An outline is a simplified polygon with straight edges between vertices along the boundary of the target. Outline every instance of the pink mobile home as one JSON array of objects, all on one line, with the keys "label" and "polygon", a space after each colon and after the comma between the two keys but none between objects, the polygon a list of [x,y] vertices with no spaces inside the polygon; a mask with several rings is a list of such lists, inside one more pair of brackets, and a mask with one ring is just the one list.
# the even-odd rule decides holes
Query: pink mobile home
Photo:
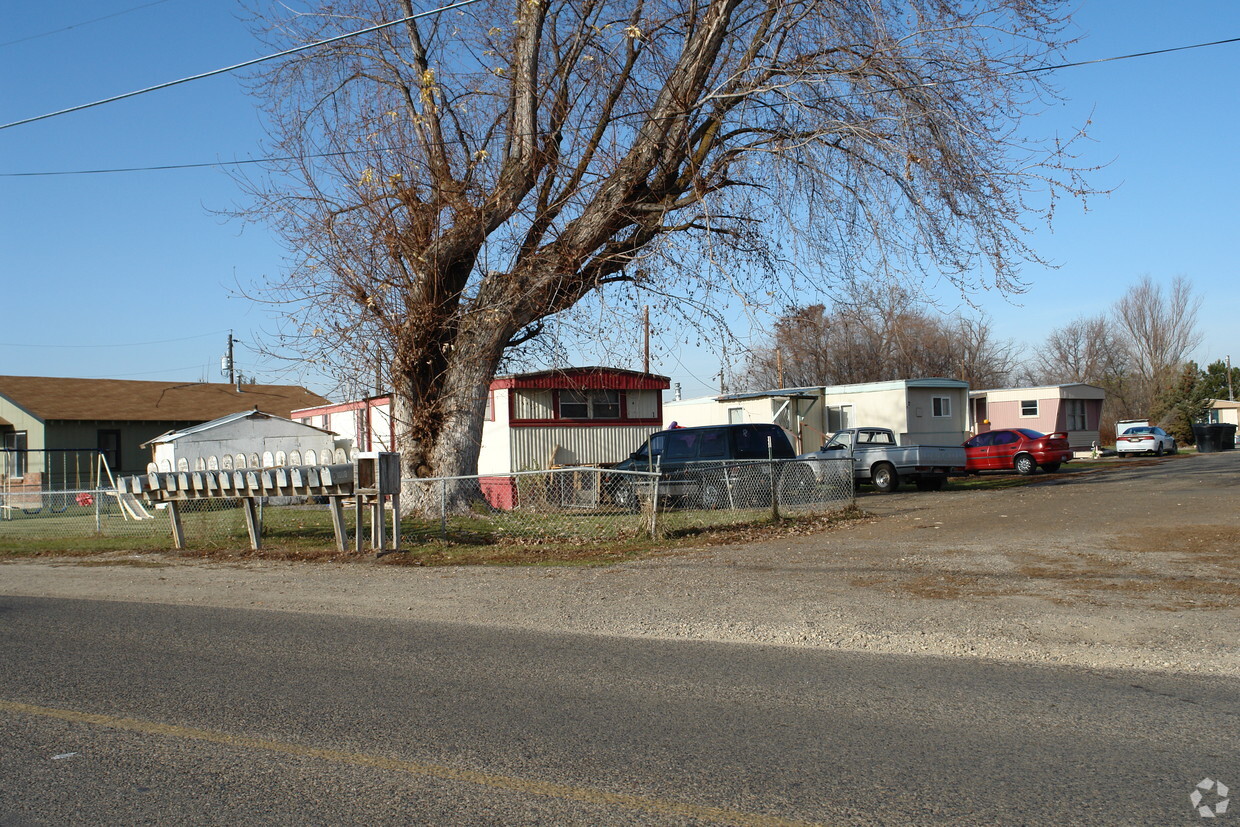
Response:
[{"label": "pink mobile home", "polygon": [[1105,394],[1102,388],[1086,384],[1069,384],[1033,387],[970,391],[969,422],[971,431],[975,434],[1000,429],[1026,428],[1044,433],[1067,432],[1070,447],[1077,452],[1088,451],[1099,438],[1099,426]]}]

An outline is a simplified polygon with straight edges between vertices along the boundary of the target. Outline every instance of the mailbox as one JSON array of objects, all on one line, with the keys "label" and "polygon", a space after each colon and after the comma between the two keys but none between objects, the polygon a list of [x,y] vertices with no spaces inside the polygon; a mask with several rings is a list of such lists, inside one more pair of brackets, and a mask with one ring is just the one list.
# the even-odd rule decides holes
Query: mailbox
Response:
[{"label": "mailbox", "polygon": [[360,452],[355,455],[356,470],[356,492],[361,493],[384,495],[395,495],[400,493],[400,454],[396,452]]}]

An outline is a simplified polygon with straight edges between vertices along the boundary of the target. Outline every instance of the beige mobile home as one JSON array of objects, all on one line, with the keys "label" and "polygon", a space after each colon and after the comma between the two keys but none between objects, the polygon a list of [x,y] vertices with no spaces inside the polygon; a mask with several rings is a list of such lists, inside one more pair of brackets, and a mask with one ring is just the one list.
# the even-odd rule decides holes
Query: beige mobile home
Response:
[{"label": "beige mobile home", "polygon": [[902,445],[959,445],[967,438],[968,385],[963,381],[944,378],[926,378],[818,387],[797,388],[734,394],[669,402],[664,407],[664,425],[674,421],[683,426],[710,425],[749,422],[777,423],[795,436],[797,450],[802,453],[817,449],[831,433],[844,428],[861,426],[884,427],[896,432]]}]

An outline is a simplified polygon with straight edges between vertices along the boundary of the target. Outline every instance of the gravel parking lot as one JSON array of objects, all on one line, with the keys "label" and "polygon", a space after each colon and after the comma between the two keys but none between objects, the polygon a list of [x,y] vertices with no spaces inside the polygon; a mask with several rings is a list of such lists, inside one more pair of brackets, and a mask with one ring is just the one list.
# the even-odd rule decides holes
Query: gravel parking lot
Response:
[{"label": "gravel parking lot", "polygon": [[1145,460],[1118,460],[1097,471],[1050,475],[1018,488],[864,495],[858,503],[874,517],[827,532],[756,544],[709,547],[619,565],[586,568],[470,567],[416,569],[364,564],[205,563],[161,555],[114,555],[108,558],[16,561],[0,565],[0,594],[122,600],[461,622],[592,634],[744,642],[903,654],[925,654],[1240,676],[1240,451]]}]

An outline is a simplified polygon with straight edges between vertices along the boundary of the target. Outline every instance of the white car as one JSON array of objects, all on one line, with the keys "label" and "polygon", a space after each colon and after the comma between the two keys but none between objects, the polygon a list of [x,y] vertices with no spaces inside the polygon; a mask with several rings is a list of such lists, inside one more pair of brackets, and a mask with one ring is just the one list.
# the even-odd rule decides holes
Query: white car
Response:
[{"label": "white car", "polygon": [[1130,427],[1117,437],[1116,450],[1119,457],[1123,457],[1130,454],[1145,453],[1151,453],[1155,456],[1160,456],[1166,453],[1176,454],[1178,449],[1175,439],[1160,428],[1151,426]]}]

